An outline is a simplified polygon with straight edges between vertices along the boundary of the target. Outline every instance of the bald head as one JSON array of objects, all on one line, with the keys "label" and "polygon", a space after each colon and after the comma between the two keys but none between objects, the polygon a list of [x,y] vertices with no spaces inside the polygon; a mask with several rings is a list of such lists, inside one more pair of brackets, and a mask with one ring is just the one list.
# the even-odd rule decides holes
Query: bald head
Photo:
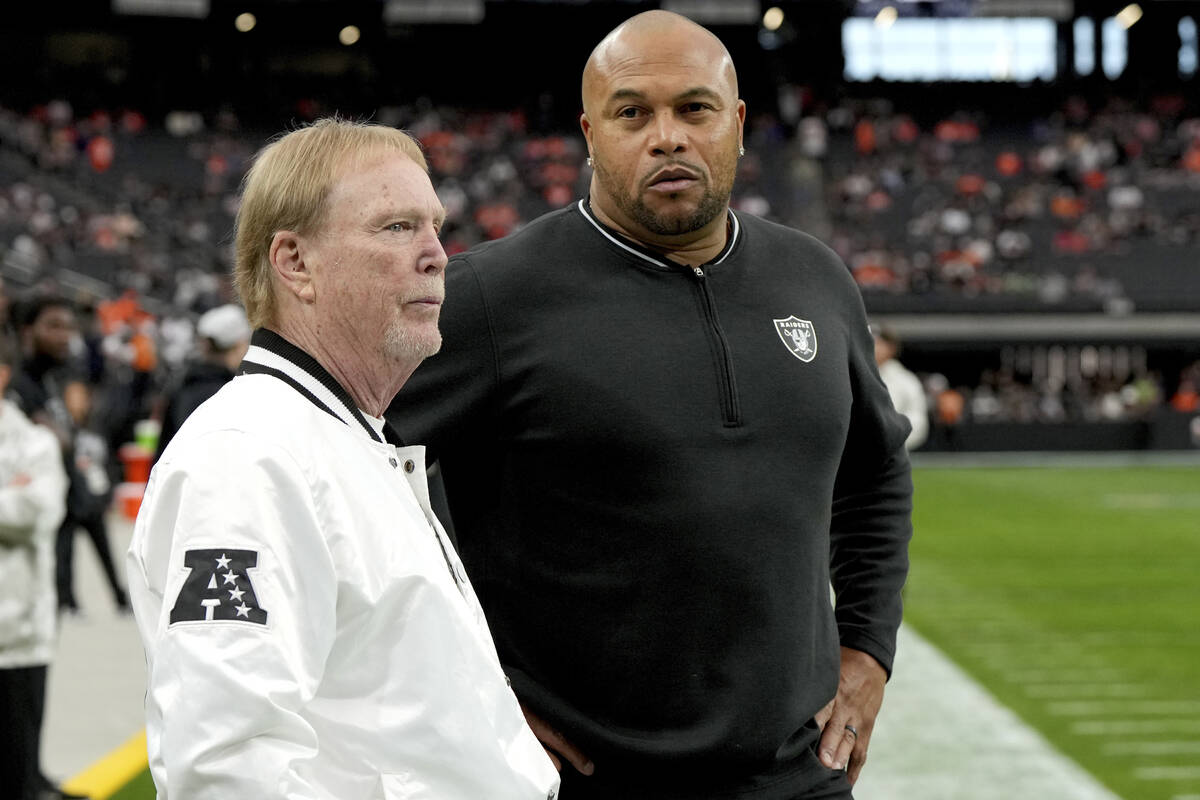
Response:
[{"label": "bald head", "polygon": [[716,72],[722,85],[718,87],[732,103],[738,96],[737,76],[732,59],[724,45],[713,33],[685,17],[669,11],[652,10],[631,17],[608,34],[592,51],[584,68],[582,82],[582,100],[585,114],[606,101],[605,92],[614,76],[624,72],[666,63],[703,65]]},{"label": "bald head", "polygon": [[582,81],[584,113],[579,117],[594,172],[589,190],[592,208],[604,223],[634,240],[689,263],[701,263],[718,252],[725,242],[727,211],[741,145],[746,105],[738,99],[736,74],[726,47],[710,32],[678,14],[652,10],[633,17],[606,36],[589,56]]}]

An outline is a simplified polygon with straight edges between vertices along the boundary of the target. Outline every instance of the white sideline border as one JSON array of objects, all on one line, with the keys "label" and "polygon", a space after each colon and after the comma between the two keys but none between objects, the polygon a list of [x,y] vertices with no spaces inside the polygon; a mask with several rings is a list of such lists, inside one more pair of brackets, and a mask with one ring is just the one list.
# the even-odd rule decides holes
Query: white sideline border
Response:
[{"label": "white sideline border", "polygon": [[900,630],[895,668],[870,745],[868,761],[854,790],[856,800],[1051,800],[1122,800],[1062,753],[906,624]]}]

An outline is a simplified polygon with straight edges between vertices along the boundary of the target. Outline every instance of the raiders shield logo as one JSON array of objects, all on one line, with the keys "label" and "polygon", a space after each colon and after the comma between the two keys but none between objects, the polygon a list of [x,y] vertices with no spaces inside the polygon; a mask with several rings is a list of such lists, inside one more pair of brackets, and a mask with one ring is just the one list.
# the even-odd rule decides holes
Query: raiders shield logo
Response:
[{"label": "raiders shield logo", "polygon": [[170,624],[189,622],[238,621],[266,625],[268,612],[260,607],[248,572],[257,566],[258,555],[255,551],[228,549],[186,550],[183,564],[189,571],[170,614]]},{"label": "raiders shield logo", "polygon": [[804,363],[809,363],[815,358],[817,351],[817,341],[814,327],[810,321],[799,319],[793,316],[787,318],[773,320],[778,334],[785,345],[794,356]]}]

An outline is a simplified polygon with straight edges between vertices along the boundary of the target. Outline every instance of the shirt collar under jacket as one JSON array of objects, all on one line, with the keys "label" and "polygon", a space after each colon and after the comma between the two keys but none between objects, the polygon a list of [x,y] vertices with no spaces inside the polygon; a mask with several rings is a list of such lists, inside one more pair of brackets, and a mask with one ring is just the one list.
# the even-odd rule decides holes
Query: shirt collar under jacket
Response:
[{"label": "shirt collar under jacket", "polygon": [[400,447],[405,445],[390,424],[385,424],[381,432],[376,429],[358,408],[348,392],[310,355],[275,332],[265,329],[258,329],[253,332],[249,348],[237,374],[267,374],[282,380],[319,408],[351,427],[361,427],[374,442],[385,442]]},{"label": "shirt collar under jacket", "polygon": [[[590,207],[590,198],[585,198],[578,201],[577,205],[581,213],[598,231],[614,245],[639,258],[657,267],[674,270],[683,269],[691,270],[691,267],[668,258],[659,253],[644,247],[611,229],[597,218]],[[716,257],[702,266],[713,266],[721,264],[731,253],[740,236],[740,222],[731,208],[727,211],[730,224],[730,232],[724,248]]]}]

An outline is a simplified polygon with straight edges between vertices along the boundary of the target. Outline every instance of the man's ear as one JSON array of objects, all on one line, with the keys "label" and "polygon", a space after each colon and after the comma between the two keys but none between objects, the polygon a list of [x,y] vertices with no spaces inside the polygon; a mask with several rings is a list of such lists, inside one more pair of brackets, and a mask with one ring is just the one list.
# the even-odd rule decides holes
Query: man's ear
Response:
[{"label": "man's ear", "polygon": [[306,253],[309,249],[308,241],[297,232],[283,230],[274,234],[269,250],[269,260],[276,277],[280,280],[281,286],[292,293],[303,303],[311,303],[315,298],[315,288],[312,281],[312,275],[305,260]]}]

